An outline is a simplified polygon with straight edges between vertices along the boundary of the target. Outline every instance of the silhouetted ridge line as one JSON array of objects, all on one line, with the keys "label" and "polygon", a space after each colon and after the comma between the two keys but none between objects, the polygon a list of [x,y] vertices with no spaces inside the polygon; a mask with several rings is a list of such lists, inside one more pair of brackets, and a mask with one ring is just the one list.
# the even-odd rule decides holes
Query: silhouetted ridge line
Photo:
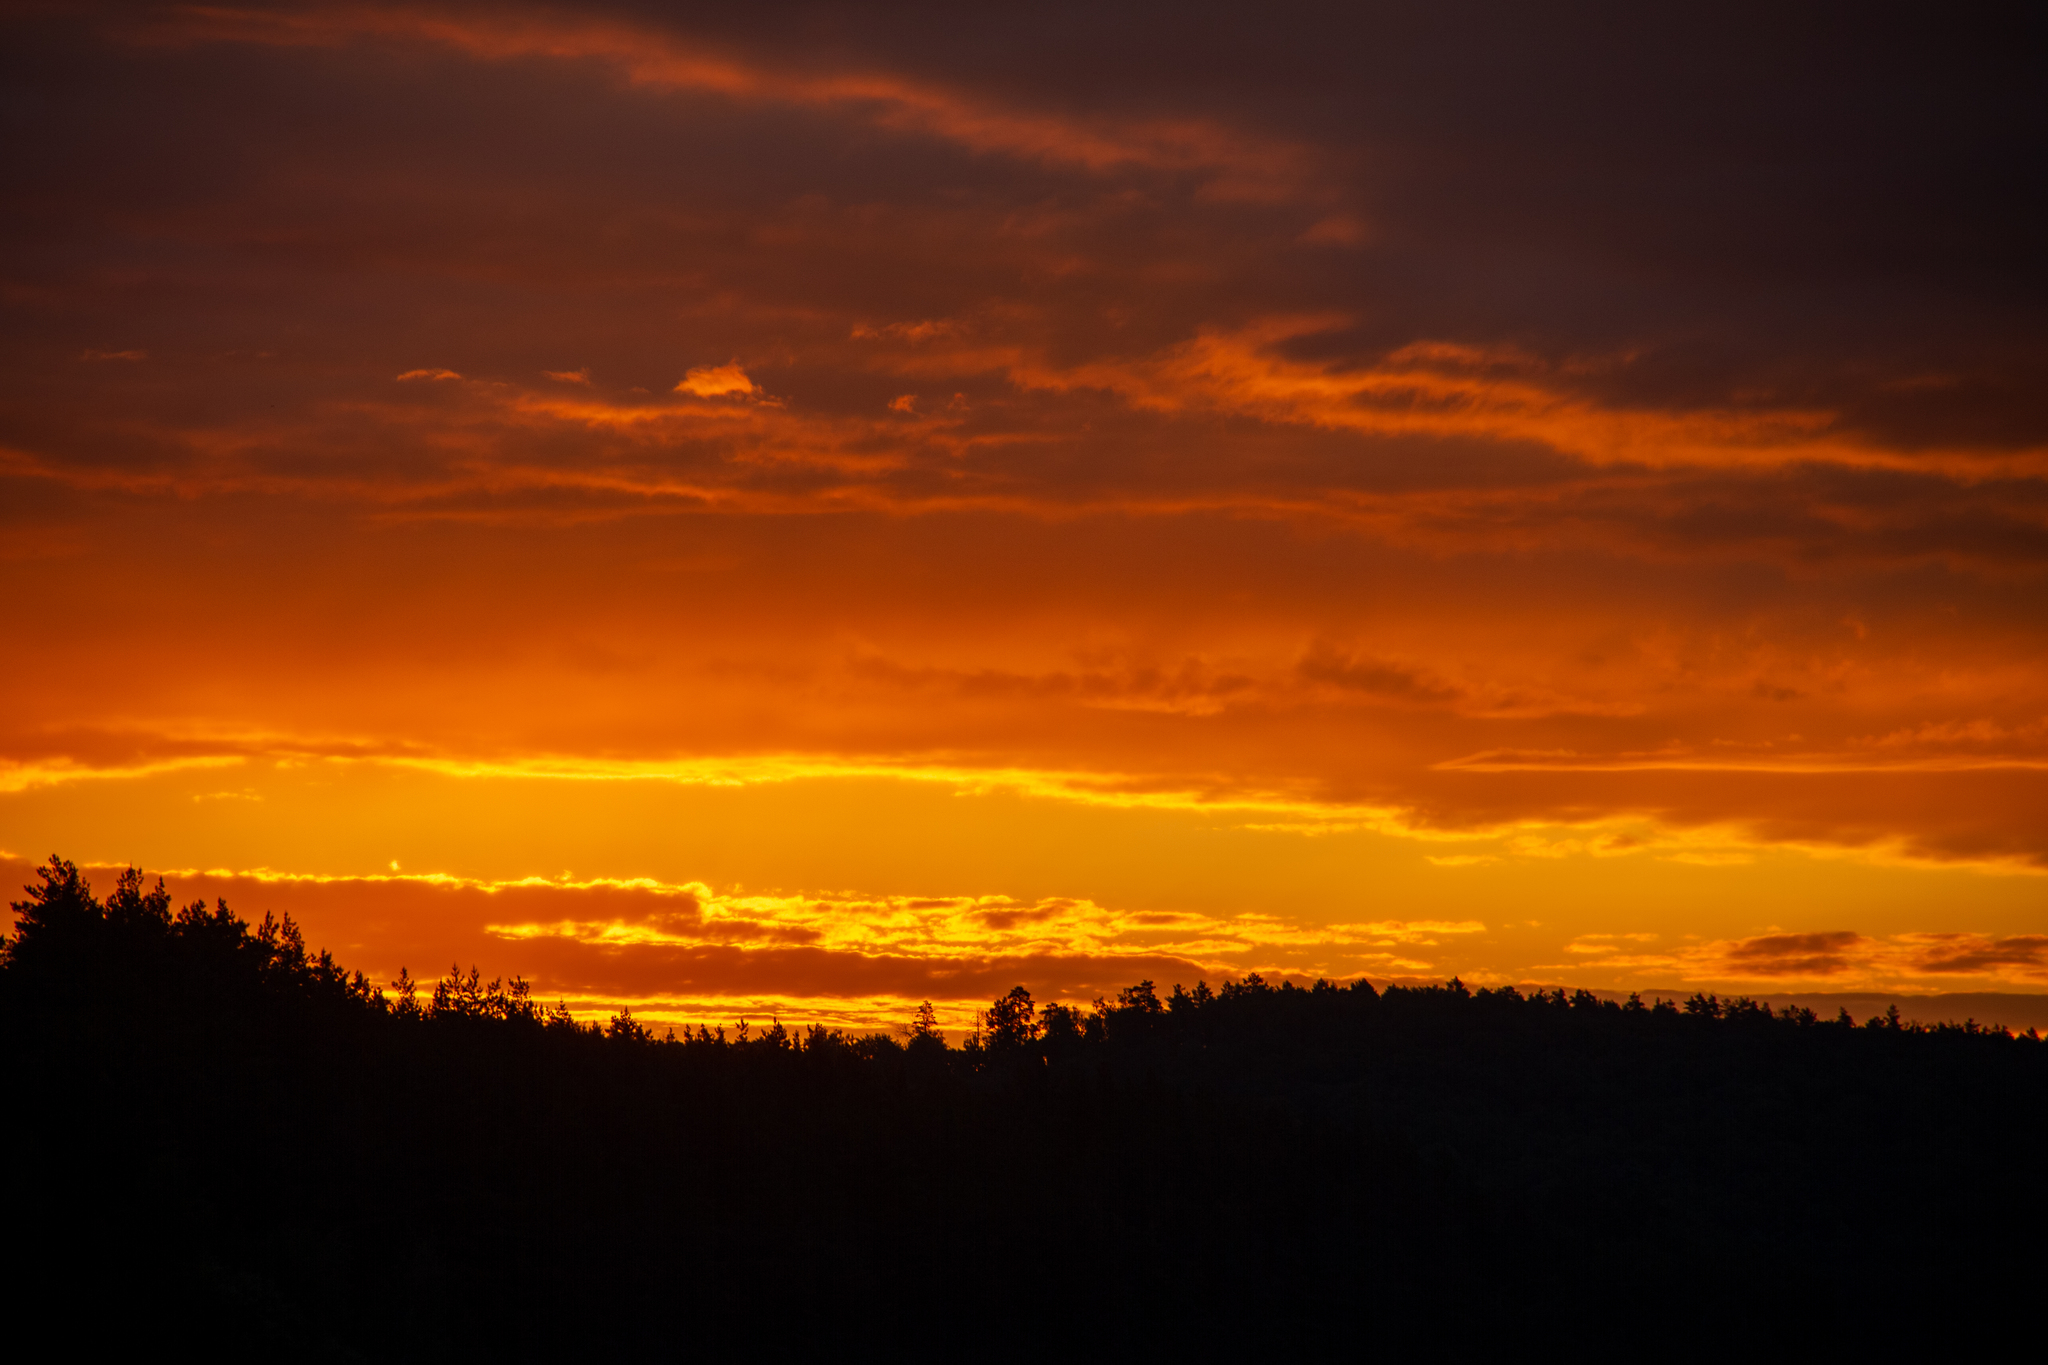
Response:
[{"label": "silhouetted ridge line", "polygon": [[[73,1326],[84,1336],[189,1336],[219,1350],[371,1357],[398,1343],[680,1353],[734,1347],[1159,1344],[1343,1345],[1369,1320],[1378,1340],[1429,1353],[1436,1325],[1455,1320],[1465,1343],[1566,1331],[1627,1342],[1682,1322],[1844,1339],[1884,1314],[1895,1332],[1990,1290],[2019,1295],[2048,1264],[2030,1220],[2048,1207],[2048,1181],[2026,1146],[2048,1118],[2048,1047],[1973,1023],[1927,1027],[1697,996],[1682,1007],[1577,994],[1237,981],[1160,991],[1147,980],[1082,1010],[1012,990],[991,1004],[961,1048],[947,1047],[927,1004],[900,1037],[770,1025],[656,1037],[625,1010],[601,1027],[535,1001],[528,986],[453,970],[426,997],[407,974],[388,993],[307,946],[289,918],[248,925],[219,902],[181,907],[130,869],[102,902],[71,864],[53,858],[28,889],[0,956],[0,1013],[13,1109],[14,1212],[39,1238],[16,1272],[18,1313],[44,1312],[75,1267],[90,1264],[120,1310]],[[1874,1254],[1899,1246],[1956,1249],[1941,1255]]]}]

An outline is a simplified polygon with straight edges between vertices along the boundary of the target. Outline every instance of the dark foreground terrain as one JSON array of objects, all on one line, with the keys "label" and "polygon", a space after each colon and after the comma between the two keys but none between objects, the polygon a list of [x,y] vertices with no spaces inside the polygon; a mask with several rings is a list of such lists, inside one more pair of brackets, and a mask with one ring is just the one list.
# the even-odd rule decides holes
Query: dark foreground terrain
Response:
[{"label": "dark foreground terrain", "polygon": [[289,921],[252,928],[221,907],[176,909],[132,871],[101,902],[70,865],[53,860],[30,889],[0,961],[0,1037],[7,1071],[7,1323],[17,1342],[54,1328],[79,1351],[189,1339],[224,1355],[335,1359],[920,1356],[1546,1357],[1559,1352],[1980,1356],[1995,1328],[2020,1329],[1995,1358],[2030,1359],[2041,1343],[2048,1045],[1995,1030],[1838,1021],[1697,997],[1682,1010],[1517,992],[1270,986],[1255,979],[1161,996],[1147,982],[1086,1013],[1005,997],[973,1044],[773,1030],[657,1041],[625,1017],[600,1030],[538,1007],[522,988],[451,975],[425,1000],[382,992],[305,947]]}]

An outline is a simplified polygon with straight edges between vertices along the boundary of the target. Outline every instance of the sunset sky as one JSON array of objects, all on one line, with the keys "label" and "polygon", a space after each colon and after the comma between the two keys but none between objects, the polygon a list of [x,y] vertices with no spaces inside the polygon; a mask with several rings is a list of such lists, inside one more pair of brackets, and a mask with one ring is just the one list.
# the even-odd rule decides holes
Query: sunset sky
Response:
[{"label": "sunset sky", "polygon": [[5,210],[0,216],[0,595],[13,648],[0,682],[0,870],[11,889],[54,852],[106,882],[130,862],[250,916],[277,909],[379,981],[474,963],[583,1010],[889,1024],[929,997],[953,1023],[1008,986],[1082,1002],[1134,981],[1269,974],[1674,990],[2048,991],[2048,213],[2039,20],[2024,9],[1744,5],[383,5],[8,5],[0,13]]}]

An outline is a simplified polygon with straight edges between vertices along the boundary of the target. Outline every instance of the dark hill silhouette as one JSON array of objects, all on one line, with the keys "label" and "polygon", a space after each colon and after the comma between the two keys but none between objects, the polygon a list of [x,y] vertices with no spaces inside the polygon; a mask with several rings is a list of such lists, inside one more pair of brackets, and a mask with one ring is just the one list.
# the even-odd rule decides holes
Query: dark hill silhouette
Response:
[{"label": "dark hill silhouette", "polygon": [[102,902],[70,864],[53,859],[30,888],[0,959],[0,1033],[8,1075],[9,1322],[20,1339],[55,1326],[76,1352],[184,1340],[219,1356],[356,1359],[511,1351],[562,1358],[838,1354],[1323,1353],[1457,1359],[1521,1349],[1734,1345],[1841,1352],[1875,1334],[1896,1351],[1925,1329],[1951,1353],[2037,1299],[2048,1188],[2036,1151],[2048,1114],[2048,1046],[1976,1025],[1919,1027],[1881,1016],[1864,1024],[1708,997],[1659,1008],[1577,994],[1228,983],[1162,990],[1145,981],[1083,1011],[1009,991],[963,1048],[947,1048],[924,1011],[901,1038],[773,1027],[658,1039],[624,1013],[600,1027],[542,1007],[524,986],[452,971],[424,998],[408,976],[387,992],[307,948],[290,920],[249,925],[219,905],[180,908],[131,870]]}]

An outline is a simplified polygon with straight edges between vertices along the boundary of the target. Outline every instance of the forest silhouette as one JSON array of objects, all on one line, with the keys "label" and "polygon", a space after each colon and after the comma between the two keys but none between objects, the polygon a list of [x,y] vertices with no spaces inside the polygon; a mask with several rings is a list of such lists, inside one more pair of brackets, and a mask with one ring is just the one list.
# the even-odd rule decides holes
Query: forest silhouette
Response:
[{"label": "forest silhouette", "polygon": [[1021,985],[991,1003],[962,1047],[947,1046],[928,1004],[896,1035],[746,1026],[657,1037],[627,1012],[595,1025],[475,971],[381,988],[307,945],[290,919],[246,923],[220,903],[182,906],[131,868],[102,901],[72,864],[53,858],[28,888],[0,958],[9,1119],[10,1316],[55,1321],[76,1348],[196,1341],[221,1354],[347,1360],[512,1350],[569,1357],[964,1351],[1007,1359],[1056,1351],[1301,1352],[1459,1359],[1548,1342],[1611,1347],[1935,1339],[1953,1346],[2039,1298],[2047,1185],[2037,1151],[2048,1113],[2048,1048],[2029,1031],[1835,1018],[1700,995],[1680,1005],[1567,993],[1229,981],[1216,988],[1137,984],[1086,1009],[1036,1002]]}]

